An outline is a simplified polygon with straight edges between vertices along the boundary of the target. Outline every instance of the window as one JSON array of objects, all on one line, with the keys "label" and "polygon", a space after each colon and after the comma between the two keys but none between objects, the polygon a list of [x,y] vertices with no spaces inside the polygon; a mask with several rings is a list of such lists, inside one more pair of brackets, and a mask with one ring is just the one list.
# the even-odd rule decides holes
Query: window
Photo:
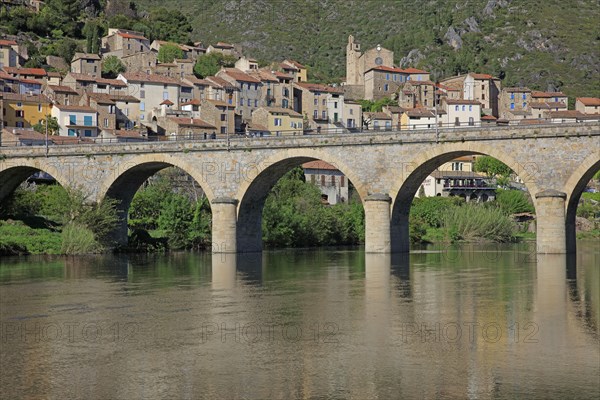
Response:
[{"label": "window", "polygon": [[515,95],[514,93],[510,93],[510,97],[512,101],[513,99],[514,101]]},{"label": "window", "polygon": [[483,101],[484,99],[485,101],[485,93],[482,93],[482,97],[481,95]]},{"label": "window", "polygon": [[144,82],[140,83],[140,88],[144,88],[144,83],[142,83]]},{"label": "window", "polygon": [[254,107],[258,107],[258,100],[255,99],[254,102]]},{"label": "window", "polygon": [[342,176],[340,176],[340,187],[344,187],[345,185],[345,178],[342,174]]},{"label": "window", "polygon": [[325,184],[325,175],[321,175],[321,186],[323,186],[324,188]]},{"label": "window", "polygon": [[92,135],[92,131],[90,130],[85,130],[84,132],[84,136],[89,137],[93,136]]},{"label": "window", "polygon": [[335,176],[333,174],[331,177],[331,186],[334,187],[336,186]]},{"label": "window", "polygon": [[144,114],[141,114],[140,116],[140,120],[144,120]]},{"label": "window", "polygon": [[526,95],[525,92],[522,96],[522,99],[525,100],[526,99]]},{"label": "window", "polygon": [[526,108],[527,103],[525,101],[522,105],[523,108]]},{"label": "window", "polygon": [[249,106],[250,108],[251,104],[251,99],[248,99],[247,102],[247,106]]},{"label": "window", "polygon": [[68,129],[68,136],[76,136],[76,133],[74,129]]},{"label": "window", "polygon": [[110,114],[114,114],[115,112],[115,105],[109,105],[109,112]]},{"label": "window", "polygon": [[318,105],[318,100],[316,97],[314,100],[314,105]]},{"label": "window", "polygon": [[460,121],[458,117],[456,117],[455,120],[455,126],[460,126]]},{"label": "window", "polygon": [[168,93],[168,91],[163,91],[163,100],[167,100],[169,96]]},{"label": "window", "polygon": [[473,117],[469,117],[469,126],[474,126],[474,119]]},{"label": "window", "polygon": [[326,119],[326,111],[322,111],[322,119]]},{"label": "window", "polygon": [[140,111],[145,111],[145,102],[140,102]]},{"label": "window", "polygon": [[318,111],[316,110],[314,110],[313,119],[317,119],[318,117]]},{"label": "window", "polygon": [[455,107],[455,111],[459,111],[459,107],[457,104]]},{"label": "window", "polygon": [[283,99],[282,102],[282,107],[284,108],[288,108],[289,104],[288,100],[287,99]]},{"label": "window", "polygon": [[373,124],[374,128],[378,128],[379,126],[379,121],[377,120],[375,120]]},{"label": "window", "polygon": [[281,126],[282,124],[282,119],[280,118],[274,118],[274,125],[277,126]]},{"label": "window", "polygon": [[92,126],[92,116],[84,116],[84,125],[87,126]]},{"label": "window", "polygon": [[353,115],[353,110],[351,107],[349,110],[349,114],[352,115]]},{"label": "window", "polygon": [[249,82],[247,85],[247,89],[250,90],[251,89],[251,85]]},{"label": "window", "polygon": [[338,109],[336,108],[338,108],[338,103],[336,102],[334,102],[334,108]]},{"label": "window", "polygon": [[389,89],[389,85],[388,84],[384,84],[384,91],[386,91],[386,93]]},{"label": "window", "polygon": [[22,128],[24,127],[24,123],[22,122],[16,122],[16,127],[18,128]]},{"label": "window", "polygon": [[386,73],[386,80],[388,80],[389,82],[390,78],[390,74],[388,73]]},{"label": "window", "polygon": [[469,105],[469,111],[472,111],[472,105]]},{"label": "window", "polygon": [[428,100],[426,99],[424,99],[424,105],[427,106],[428,104]]},{"label": "window", "polygon": [[322,105],[325,106],[326,104],[326,99],[325,97],[322,101]]},{"label": "window", "polygon": [[397,76],[395,73],[393,76],[393,80],[396,81],[397,81]]},{"label": "window", "polygon": [[108,127],[108,118],[105,118],[104,121],[104,127]]},{"label": "window", "polygon": [[226,121],[226,114],[221,114],[220,116],[220,120],[222,121]]},{"label": "window", "polygon": [[17,107],[22,107],[22,103],[21,102],[17,102]]},{"label": "window", "polygon": [[127,47],[129,49],[131,49],[131,46],[128,42]]},{"label": "window", "polygon": [[462,105],[462,111],[465,111],[466,110],[466,106],[464,105]]},{"label": "window", "polygon": [[515,108],[515,104],[513,103],[510,104],[510,109],[514,109]]},{"label": "window", "polygon": [[258,90],[258,85],[256,82],[254,85],[254,89],[257,90]]},{"label": "window", "polygon": [[125,108],[123,111],[125,116],[128,116],[129,114],[129,108]]},{"label": "window", "polygon": [[240,106],[243,106],[244,104],[244,99],[242,98],[240,98]]},{"label": "window", "polygon": [[283,90],[283,95],[284,97],[288,97],[289,95],[289,89],[285,88]]},{"label": "window", "polygon": [[42,110],[42,105],[40,104],[38,104],[38,112],[41,112]]},{"label": "window", "polygon": [[69,124],[71,125],[75,125],[76,123],[76,115],[69,115]]},{"label": "window", "polygon": [[226,132],[226,127],[223,126],[220,128],[220,132],[221,134],[225,134]]}]

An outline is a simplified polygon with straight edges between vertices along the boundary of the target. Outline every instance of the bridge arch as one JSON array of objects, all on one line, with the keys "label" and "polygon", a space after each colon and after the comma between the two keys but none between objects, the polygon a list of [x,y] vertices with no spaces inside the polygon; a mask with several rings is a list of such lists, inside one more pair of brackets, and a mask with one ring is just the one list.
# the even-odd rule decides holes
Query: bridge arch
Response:
[{"label": "bridge arch", "polygon": [[514,157],[503,151],[484,143],[471,142],[467,143],[451,143],[434,145],[431,149],[420,154],[403,164],[400,176],[394,181],[390,195],[393,201],[391,215],[391,238],[392,252],[408,252],[409,246],[409,230],[408,225],[410,208],[414,197],[422,183],[430,173],[443,164],[459,157],[474,154],[494,157],[508,166],[522,179],[530,194],[535,208],[536,204],[535,196],[540,190],[537,183],[536,172],[540,171],[541,166],[531,163],[526,164],[518,162]]},{"label": "bridge arch", "polygon": [[108,175],[101,184],[98,194],[98,202],[107,197],[118,200],[118,204],[117,208],[121,219],[121,222],[115,232],[116,242],[124,245],[127,241],[128,226],[127,228],[127,219],[129,208],[135,194],[143,183],[149,178],[161,170],[170,167],[176,167],[182,170],[191,176],[202,188],[209,201],[213,201],[214,197],[212,188],[204,178],[203,174],[190,163],[174,155],[157,153],[140,155],[126,161]]},{"label": "bridge arch", "polygon": [[262,247],[262,212],[265,201],[270,191],[283,175],[293,168],[301,165],[306,162],[317,160],[324,161],[332,165],[342,172],[353,185],[362,202],[367,195],[367,185],[359,178],[358,174],[338,157],[324,150],[311,148],[290,148],[278,152],[258,163],[255,168],[248,169],[249,173],[241,183],[236,196],[239,201],[237,213],[237,250],[243,252],[261,251]]},{"label": "bridge arch", "polygon": [[62,187],[68,187],[73,185],[73,179],[71,179],[71,171],[63,166],[60,162],[50,162],[44,158],[20,159],[17,163],[13,164],[9,162],[0,162],[0,202],[8,196],[23,182],[32,175],[39,171],[49,173]]},{"label": "bridge arch", "polygon": [[579,201],[584,190],[588,183],[592,178],[600,169],[600,153],[596,152],[586,158],[570,176],[565,185],[563,191],[567,195],[565,220],[566,226],[566,244],[567,252],[571,253],[576,251],[576,215]]}]

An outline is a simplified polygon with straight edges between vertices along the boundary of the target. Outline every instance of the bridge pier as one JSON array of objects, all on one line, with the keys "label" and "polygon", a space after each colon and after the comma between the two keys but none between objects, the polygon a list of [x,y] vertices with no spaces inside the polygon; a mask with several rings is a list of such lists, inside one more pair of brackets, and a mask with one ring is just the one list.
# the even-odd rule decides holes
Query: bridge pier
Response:
[{"label": "bridge pier", "polygon": [[237,253],[237,208],[238,200],[226,197],[215,198],[211,203],[212,217],[212,253]]},{"label": "bridge pier", "polygon": [[534,194],[537,200],[536,204],[537,224],[537,253],[542,254],[563,254],[567,253],[566,223],[565,218],[565,207],[566,193],[551,189]]},{"label": "bridge pier", "polygon": [[391,252],[390,210],[391,198],[388,194],[375,193],[368,196],[364,199],[365,221],[365,251],[368,253],[387,253]]}]

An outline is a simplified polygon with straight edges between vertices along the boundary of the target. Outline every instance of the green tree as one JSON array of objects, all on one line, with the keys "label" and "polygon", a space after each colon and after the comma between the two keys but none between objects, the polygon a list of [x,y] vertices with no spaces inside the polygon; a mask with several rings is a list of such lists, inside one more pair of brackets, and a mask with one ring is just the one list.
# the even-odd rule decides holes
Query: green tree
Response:
[{"label": "green tree", "polygon": [[496,159],[492,157],[488,156],[481,156],[476,159],[474,166],[474,170],[477,172],[481,172],[491,177],[499,176],[502,177],[508,177],[514,172],[507,165]]},{"label": "green tree", "polygon": [[48,132],[49,135],[57,135],[59,130],[59,125],[56,117],[52,117],[48,114],[45,119],[40,121],[32,127],[37,132],[44,134],[46,133],[46,124],[47,122]]},{"label": "green tree", "polygon": [[202,56],[198,58],[196,63],[194,67],[194,73],[197,77],[202,78],[215,75],[222,67],[233,67],[236,61],[235,57],[231,56],[225,56],[222,54],[217,52],[213,52]]},{"label": "green tree", "polygon": [[102,77],[114,79],[121,73],[126,72],[126,67],[118,57],[114,56],[107,56],[102,61]]},{"label": "green tree", "polygon": [[189,34],[192,30],[192,27],[187,18],[180,10],[176,9],[157,8],[150,11],[148,18],[148,25],[151,29],[149,40],[157,39],[179,43],[186,43],[189,39]]},{"label": "green tree", "polygon": [[176,59],[181,59],[184,57],[184,53],[182,49],[178,45],[171,43],[165,44],[160,47],[158,54],[158,61],[162,63],[172,63]]}]

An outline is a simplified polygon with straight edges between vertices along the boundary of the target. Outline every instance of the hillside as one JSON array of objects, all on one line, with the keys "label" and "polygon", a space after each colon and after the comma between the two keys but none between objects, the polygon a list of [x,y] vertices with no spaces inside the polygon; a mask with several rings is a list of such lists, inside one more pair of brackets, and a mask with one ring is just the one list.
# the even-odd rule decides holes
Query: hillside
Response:
[{"label": "hillside", "polygon": [[182,0],[167,2],[160,0],[135,0],[139,10],[149,10],[156,7],[175,8],[187,15],[193,28],[191,39],[209,43],[219,40],[242,44],[246,54],[262,61],[292,57],[310,66],[314,78],[318,80],[339,79],[345,75],[345,47],[348,35],[353,34],[365,50],[379,43],[395,52],[395,63],[429,69],[434,77],[448,76],[470,70],[490,72],[504,78],[504,85],[527,85],[534,89],[562,89],[571,96],[600,96],[600,7],[597,0],[425,0],[276,0]]}]

